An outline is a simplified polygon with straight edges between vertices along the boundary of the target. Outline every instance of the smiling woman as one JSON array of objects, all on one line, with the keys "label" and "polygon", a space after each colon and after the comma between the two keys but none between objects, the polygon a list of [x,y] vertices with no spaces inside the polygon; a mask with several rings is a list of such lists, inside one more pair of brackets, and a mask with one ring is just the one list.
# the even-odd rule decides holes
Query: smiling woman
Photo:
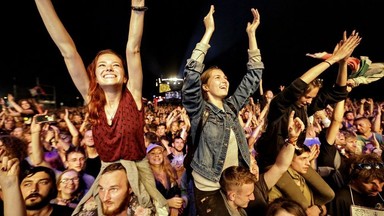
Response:
[{"label": "smiling woman", "polygon": [[[121,161],[128,173],[135,173],[139,179],[135,179],[135,184],[132,184],[132,189],[139,198],[140,204],[146,207],[155,207],[160,211],[167,211],[167,203],[163,196],[156,190],[155,182],[147,161],[144,140],[144,113],[142,95],[143,76],[140,49],[143,31],[145,10],[139,9],[145,7],[145,2],[141,0],[132,0],[128,39],[125,52],[125,59],[112,49],[100,50],[87,68],[77,50],[73,40],[58,17],[51,0],[35,0],[40,15],[52,39],[60,51],[72,80],[88,106],[89,120],[92,124],[92,128],[95,147],[103,163],[109,162],[114,163]],[[98,197],[97,193],[98,177],[92,187],[76,208],[74,214],[80,211],[84,203],[92,197]],[[100,205],[98,211],[101,216],[102,209]],[[125,71],[128,70],[128,78]],[[151,198],[155,201],[152,204]]]},{"label": "smiling woman", "polygon": [[[222,171],[231,166],[244,166],[255,174],[257,163],[252,163],[256,159],[250,155],[247,142],[238,118],[239,111],[246,105],[249,97],[258,89],[264,67],[256,39],[256,30],[260,23],[260,17],[258,11],[252,8],[250,10],[253,17],[252,22],[248,22],[245,32],[247,33],[249,44],[247,69],[240,83],[233,94],[229,96],[229,87],[230,83],[224,71],[217,67],[211,67],[204,71],[204,66],[203,62],[210,46],[209,43],[215,29],[215,22],[213,14],[215,13],[215,7],[211,5],[210,10],[203,20],[205,27],[205,32],[199,43],[197,43],[191,57],[185,66],[184,81],[182,91],[182,103],[191,120],[191,128],[192,146],[188,149],[196,149],[194,150],[189,150],[187,157],[192,159],[190,166],[193,170],[189,170],[189,164],[186,164],[187,170],[193,177],[194,191],[197,213],[204,215],[209,211],[216,215],[229,215],[223,200],[217,198],[220,194],[220,186],[219,181]],[[208,116],[202,124],[204,116]]]},{"label": "smiling woman", "polygon": [[76,207],[78,203],[84,195],[85,191],[85,184],[79,176],[79,174],[76,170],[72,169],[67,169],[60,174],[57,180],[56,187],[57,185],[58,193],[56,197],[56,198],[51,201],[51,203],[67,206],[72,208]]}]

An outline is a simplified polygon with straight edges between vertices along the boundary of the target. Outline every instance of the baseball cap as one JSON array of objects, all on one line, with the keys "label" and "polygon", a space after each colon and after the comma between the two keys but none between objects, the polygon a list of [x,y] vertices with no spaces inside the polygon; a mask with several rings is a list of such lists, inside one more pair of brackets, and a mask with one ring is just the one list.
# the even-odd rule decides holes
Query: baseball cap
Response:
[{"label": "baseball cap", "polygon": [[147,154],[152,150],[155,148],[161,148],[163,151],[164,147],[155,143],[150,143],[147,148],[146,152]]}]

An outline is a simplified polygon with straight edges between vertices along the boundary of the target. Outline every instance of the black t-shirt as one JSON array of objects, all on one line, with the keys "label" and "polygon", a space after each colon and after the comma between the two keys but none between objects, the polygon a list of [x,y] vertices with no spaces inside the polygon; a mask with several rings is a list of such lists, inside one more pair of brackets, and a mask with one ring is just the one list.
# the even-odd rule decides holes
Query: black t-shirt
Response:
[{"label": "black t-shirt", "polygon": [[319,139],[321,143],[320,148],[320,153],[317,159],[317,166],[320,167],[330,167],[335,168],[334,162],[335,160],[335,154],[339,154],[340,158],[340,162],[338,170],[340,175],[336,174],[335,171],[332,171],[329,176],[323,176],[323,178],[330,186],[333,190],[337,190],[342,186],[339,184],[346,184],[348,180],[348,175],[349,169],[348,165],[347,158],[338,152],[337,147],[334,145],[329,144],[326,139],[326,132],[324,129],[319,135]]},{"label": "black t-shirt", "polygon": [[53,210],[51,214],[49,215],[52,216],[71,216],[73,211],[74,211],[74,209],[67,206],[58,205],[54,204],[51,204],[53,208]]},{"label": "black t-shirt", "polygon": [[94,158],[87,158],[86,162],[85,173],[86,173],[93,176],[96,180],[96,178],[100,171],[101,165],[101,160],[99,156],[98,156]]},{"label": "black t-shirt", "polygon": [[357,192],[352,189],[353,201],[352,200],[351,196],[351,192],[348,186],[345,186],[345,187],[339,190],[340,191],[335,191],[336,195],[335,197],[330,204],[330,207],[329,207],[327,212],[331,214],[333,216],[343,215],[344,216],[349,216],[350,214],[350,206],[354,203],[355,205],[367,207],[371,208],[375,208],[378,203],[384,204],[384,201],[378,195],[376,196],[370,196],[363,194],[361,194]]},{"label": "black t-shirt", "polygon": [[264,173],[259,175],[259,180],[255,185],[254,193],[255,199],[255,200],[250,201],[247,208],[244,209],[247,213],[247,215],[265,215],[268,204],[268,193],[269,191],[264,178]]}]

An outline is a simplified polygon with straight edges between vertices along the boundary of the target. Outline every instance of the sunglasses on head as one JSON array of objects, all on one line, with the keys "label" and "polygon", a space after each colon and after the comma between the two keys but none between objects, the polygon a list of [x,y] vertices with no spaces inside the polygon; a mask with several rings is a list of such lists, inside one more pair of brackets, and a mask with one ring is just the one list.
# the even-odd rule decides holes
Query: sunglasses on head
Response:
[{"label": "sunglasses on head", "polygon": [[361,169],[369,170],[374,169],[384,169],[384,163],[358,163],[360,164],[356,164],[356,168]]}]

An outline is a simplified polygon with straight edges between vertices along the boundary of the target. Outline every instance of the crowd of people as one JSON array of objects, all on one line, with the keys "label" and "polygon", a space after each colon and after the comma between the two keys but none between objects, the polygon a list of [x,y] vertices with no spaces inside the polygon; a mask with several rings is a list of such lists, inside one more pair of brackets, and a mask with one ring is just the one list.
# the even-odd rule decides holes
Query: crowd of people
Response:
[{"label": "crowd of people", "polygon": [[[291,215],[306,216],[319,215],[360,215],[356,212],[376,213],[384,210],[384,177],[383,148],[384,102],[365,97],[360,99],[347,97],[357,85],[366,85],[381,78],[384,72],[383,64],[370,62],[368,58],[355,58],[351,55],[362,39],[357,31],[343,33],[332,54],[323,52],[307,55],[322,60],[278,92],[265,88],[261,82],[264,66],[255,33],[260,23],[260,15],[257,9],[250,9],[253,18],[245,29],[249,41],[247,69],[241,81],[233,93],[229,95],[230,82],[221,68],[215,65],[205,69],[204,60],[210,47],[210,41],[215,29],[214,8],[213,4],[204,19],[205,32],[186,62],[181,103],[149,103],[142,98],[143,78],[140,49],[146,8],[144,0],[132,0],[128,39],[124,58],[111,49],[101,50],[89,66],[85,66],[73,40],[60,20],[51,0],[35,0],[38,11],[50,36],[60,51],[72,80],[85,101],[85,106],[48,109],[33,98],[16,98],[10,93],[5,101],[1,98],[0,130],[0,210],[4,215],[37,216],[50,215],[109,216],[132,215],[186,216]],[[320,79],[321,74],[331,70],[334,64],[339,65],[335,82]]]}]

